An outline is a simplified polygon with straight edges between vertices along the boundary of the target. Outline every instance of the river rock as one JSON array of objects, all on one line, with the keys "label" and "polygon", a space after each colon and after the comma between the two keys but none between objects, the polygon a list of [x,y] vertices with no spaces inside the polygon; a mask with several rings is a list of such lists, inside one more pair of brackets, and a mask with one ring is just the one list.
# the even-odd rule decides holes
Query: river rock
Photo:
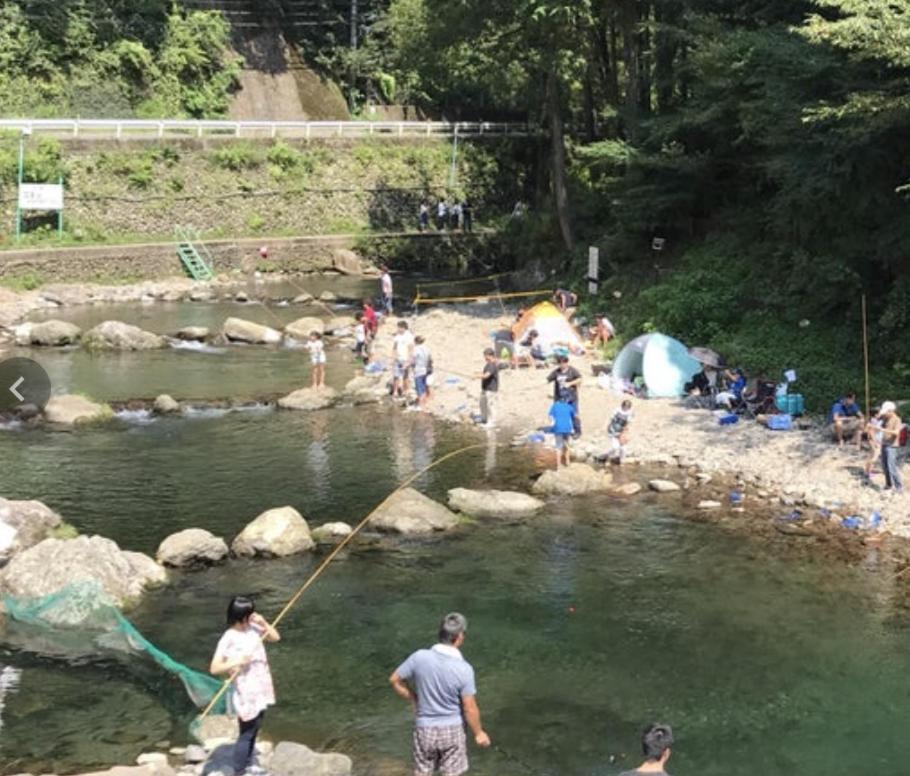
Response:
[{"label": "river rock", "polygon": [[315,547],[307,522],[297,510],[289,506],[265,511],[246,526],[234,540],[231,547],[235,555],[248,557],[257,556],[287,556],[311,550]]},{"label": "river rock", "polygon": [[168,767],[168,758],[166,754],[159,752],[143,753],[137,757],[136,764],[150,766],[154,768]]},{"label": "river rock", "polygon": [[293,298],[292,303],[295,304],[308,304],[314,302],[314,297],[308,293],[304,292]]},{"label": "river rock", "polygon": [[167,343],[163,337],[143,330],[138,327],[118,321],[105,321],[84,334],[82,340],[85,347],[96,350],[116,350],[139,351],[164,348]]},{"label": "river rock", "polygon": [[407,488],[395,493],[379,510],[371,519],[372,526],[381,531],[408,535],[417,534],[425,534],[453,529],[458,523],[458,517],[444,506],[411,488]]},{"label": "river rock", "polygon": [[327,302],[333,302],[337,301],[337,295],[330,291],[326,290],[321,293],[318,297],[320,301]]},{"label": "river rock", "polygon": [[77,326],[67,321],[49,320],[43,322],[32,324],[30,328],[29,339],[31,345],[54,347],[70,345],[76,343],[81,336],[82,330]]},{"label": "river rock", "polygon": [[495,518],[518,519],[530,517],[545,506],[544,502],[524,493],[498,490],[472,490],[464,488],[456,488],[448,491],[448,504],[451,509],[476,517],[485,518]]},{"label": "river rock", "polygon": [[207,753],[204,747],[196,744],[192,744],[187,746],[183,755],[184,762],[191,764],[195,764],[205,762],[207,758]]},{"label": "river rock", "polygon": [[223,325],[223,335],[230,341],[251,344],[278,344],[282,338],[282,333],[272,328],[238,318],[232,317],[226,320]]},{"label": "river rock", "polygon": [[236,720],[228,715],[216,714],[210,714],[198,723],[191,726],[191,733],[198,742],[204,744],[206,749],[211,749],[207,742],[215,740],[234,741],[238,734],[238,726]]},{"label": "river rock", "polygon": [[540,494],[555,495],[575,495],[608,490],[612,482],[612,477],[609,473],[596,470],[590,466],[580,463],[574,463],[556,470],[548,470],[539,477],[532,487],[533,492]]},{"label": "river rock", "polygon": [[206,565],[217,563],[225,559],[228,554],[228,548],[224,540],[203,529],[189,528],[171,535],[162,541],[157,551],[156,558],[158,562],[166,566],[179,567]]},{"label": "river rock", "polygon": [[208,339],[210,335],[210,330],[208,327],[198,326],[189,326],[179,330],[176,335],[178,339],[186,341],[204,341]]},{"label": "river rock", "polygon": [[45,406],[44,412],[46,420],[50,423],[65,426],[83,425],[107,420],[114,416],[109,406],[96,403],[82,396],[74,395],[53,396]]},{"label": "river rock", "polygon": [[39,501],[24,500],[19,501],[0,498],[0,561],[5,561],[13,555],[29,548],[48,538],[51,532],[63,523],[61,516]]},{"label": "river rock", "polygon": [[346,336],[351,333],[354,325],[354,321],[351,317],[341,316],[335,316],[325,323],[325,332],[330,335],[336,337]]},{"label": "river rock", "polygon": [[349,524],[342,522],[334,522],[324,524],[312,530],[311,536],[318,544],[329,544],[336,543],[352,533],[352,528]]},{"label": "river rock", "polygon": [[168,394],[162,394],[157,397],[154,402],[153,407],[154,412],[158,414],[170,414],[179,413],[181,410],[181,404]]},{"label": "river rock", "polygon": [[722,507],[722,503],[718,501],[714,500],[703,500],[698,503],[697,508],[700,510],[713,510],[718,509]]},{"label": "river rock", "polygon": [[320,754],[303,745],[289,742],[280,742],[275,748],[270,760],[269,769],[272,776],[350,776],[353,765],[351,758],[337,753]]},{"label": "river rock", "polygon": [[680,485],[670,480],[658,479],[654,479],[649,482],[649,488],[654,491],[660,493],[666,493],[678,491],[680,490]]},{"label": "river rock", "polygon": [[285,335],[301,342],[306,341],[312,331],[316,331],[321,334],[325,333],[325,329],[323,320],[317,317],[302,317],[286,325],[284,330]]},{"label": "river rock", "polygon": [[323,409],[330,407],[335,403],[338,397],[338,392],[329,387],[320,389],[306,388],[297,390],[278,400],[278,406],[284,409],[303,411],[311,411]]},{"label": "river rock", "polygon": [[332,265],[335,270],[346,275],[350,275],[359,276],[363,274],[363,263],[360,257],[354,251],[347,249],[335,249],[332,255]]},{"label": "river rock", "polygon": [[636,495],[641,492],[642,486],[636,482],[629,482],[610,488],[610,494],[615,496],[624,497],[628,497]]},{"label": "river rock", "polygon": [[[16,555],[0,572],[0,588],[10,595],[29,598],[43,597],[78,583],[94,582],[116,606],[122,606],[138,599],[147,586],[166,583],[167,576],[164,569],[147,556],[137,553],[123,551],[111,540],[98,536],[80,536],[73,539],[47,539]],[[75,610],[60,614],[71,618],[84,617],[88,612]]]}]

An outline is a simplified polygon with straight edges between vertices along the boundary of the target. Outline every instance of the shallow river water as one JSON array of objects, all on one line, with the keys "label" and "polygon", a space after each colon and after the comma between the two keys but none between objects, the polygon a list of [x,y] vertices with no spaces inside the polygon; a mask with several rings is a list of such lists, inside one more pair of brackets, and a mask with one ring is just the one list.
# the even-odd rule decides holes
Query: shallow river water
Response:
[{"label": "shallow river water", "polygon": [[[495,748],[473,754],[472,772],[486,776],[614,774],[638,763],[638,731],[652,719],[673,724],[678,739],[670,772],[705,776],[901,772],[906,758],[904,711],[910,692],[907,610],[888,573],[876,568],[876,550],[856,566],[791,551],[787,539],[766,541],[687,520],[659,497],[650,495],[626,502],[597,498],[552,501],[543,514],[524,525],[467,524],[445,538],[366,544],[342,556],[285,621],[282,642],[269,650],[280,701],[266,722],[266,735],[349,753],[359,774],[408,774],[410,711],[389,689],[386,677],[411,650],[432,643],[437,619],[452,608],[465,612],[471,622],[465,652],[477,670],[480,706]],[[163,537],[184,527],[203,527],[229,539],[264,509],[291,503],[314,525],[336,520],[354,523],[404,479],[442,454],[488,438],[414,413],[375,406],[314,413],[218,412],[69,433],[0,430],[0,495],[44,500],[83,532],[107,535],[125,548],[153,553]],[[180,685],[138,657],[106,654],[64,658],[22,638],[14,623],[0,637],[0,773],[83,770],[131,761],[160,742],[184,743],[194,712]],[[241,395],[295,388],[308,378],[301,353],[236,348],[225,354],[164,353],[89,357],[79,351],[42,356],[57,384],[104,399],[152,396],[165,389],[179,397]],[[252,593],[265,613],[275,613],[318,561],[319,555],[272,561],[236,561],[202,572],[172,572],[170,586],[150,594],[130,616],[147,637],[182,662],[203,670],[222,628],[223,609],[233,593]],[[538,463],[524,452],[488,444],[421,477],[416,486],[438,500],[456,485],[526,489]],[[176,319],[163,308],[148,307],[147,329],[162,331],[208,319],[225,317],[217,306],[185,305]],[[143,311],[133,307],[130,321],[142,324]]]}]

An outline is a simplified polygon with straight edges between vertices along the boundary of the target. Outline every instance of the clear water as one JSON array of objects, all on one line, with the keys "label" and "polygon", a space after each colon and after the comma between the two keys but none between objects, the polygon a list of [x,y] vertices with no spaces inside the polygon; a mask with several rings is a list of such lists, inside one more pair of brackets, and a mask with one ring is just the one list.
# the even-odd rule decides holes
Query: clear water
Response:
[{"label": "clear water", "polygon": [[[412,649],[431,643],[437,618],[450,608],[464,611],[472,621],[465,653],[477,669],[481,710],[497,749],[472,755],[476,774],[612,774],[637,763],[637,731],[654,718],[673,724],[678,741],[670,772],[713,776],[901,772],[906,756],[903,712],[910,686],[906,603],[875,550],[854,566],[790,550],[792,539],[758,540],[682,519],[652,497],[621,503],[602,498],[551,502],[545,514],[525,526],[473,525],[445,538],[368,546],[345,555],[303,599],[283,627],[284,641],[269,649],[280,701],[267,720],[266,734],[351,753],[359,774],[408,774],[410,713],[388,688],[387,675]],[[11,432],[0,434],[0,492],[10,497],[41,497],[87,532],[100,532],[130,548],[152,552],[163,537],[180,527],[202,526],[229,538],[264,507],[292,503],[314,523],[358,519],[404,477],[441,454],[478,439],[468,430],[443,426],[417,415],[364,407],[306,415],[287,413],[195,418],[84,433]],[[164,740],[181,743],[193,712],[180,688],[141,661],[105,656],[67,661],[25,650],[10,632],[0,644],[0,663],[22,670],[18,688],[4,694],[0,716],[0,771],[73,771],[128,761]],[[314,557],[275,561],[236,561],[206,572],[174,573],[169,588],[149,596],[132,617],[145,634],[180,660],[202,669],[220,633],[225,602],[232,593],[252,593],[264,612],[275,612],[317,562]],[[525,486],[533,465],[520,453],[491,447],[455,460],[421,479],[420,488],[438,498],[453,484]]]}]

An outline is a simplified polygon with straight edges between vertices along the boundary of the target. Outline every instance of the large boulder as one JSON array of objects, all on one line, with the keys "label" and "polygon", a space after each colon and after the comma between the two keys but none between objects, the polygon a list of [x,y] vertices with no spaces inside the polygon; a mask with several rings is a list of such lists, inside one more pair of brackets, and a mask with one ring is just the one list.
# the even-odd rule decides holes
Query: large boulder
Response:
[{"label": "large boulder", "polygon": [[325,302],[335,302],[338,298],[336,294],[330,291],[326,290],[319,295],[318,300]]},{"label": "large boulder", "polygon": [[17,501],[0,498],[0,561],[4,561],[13,555],[29,548],[48,538],[52,531],[62,524],[61,516],[39,501]]},{"label": "large boulder", "polygon": [[294,339],[302,342],[307,340],[312,331],[316,331],[322,335],[325,330],[323,319],[316,317],[302,317],[286,325],[284,330],[286,335]]},{"label": "large boulder", "polygon": [[579,463],[573,463],[568,466],[555,470],[549,470],[539,477],[532,487],[534,493],[552,495],[577,495],[608,490],[613,482],[610,473],[599,471],[585,464]]},{"label": "large boulder", "polygon": [[148,586],[165,583],[167,578],[165,570],[150,558],[140,553],[122,551],[114,541],[98,536],[80,536],[73,539],[47,539],[14,556],[0,573],[0,586],[8,595],[27,598],[44,597],[78,583],[94,583],[118,607],[137,600]]},{"label": "large boulder", "polygon": [[335,403],[338,397],[337,391],[328,387],[320,389],[306,388],[297,390],[278,400],[278,406],[284,409],[303,411],[311,411],[323,409],[330,407]]},{"label": "large boulder", "polygon": [[458,523],[458,517],[447,508],[409,487],[393,494],[371,519],[370,524],[380,531],[410,535],[425,534],[453,529]]},{"label": "large boulder", "polygon": [[325,323],[325,332],[330,335],[338,337],[347,335],[351,332],[355,324],[355,322],[352,317],[342,316],[337,316],[332,318]]},{"label": "large boulder", "polygon": [[167,343],[164,337],[143,330],[138,327],[118,321],[105,321],[87,332],[83,336],[83,343],[86,348],[97,350],[116,350],[139,351],[164,348]]},{"label": "large boulder", "polygon": [[363,261],[356,253],[348,249],[335,249],[332,255],[332,265],[335,270],[343,274],[358,276],[364,274]]},{"label": "large boulder", "polygon": [[380,375],[364,375],[352,378],[345,386],[343,393],[344,396],[355,404],[366,404],[378,402],[388,392],[383,383],[383,377]]},{"label": "large boulder", "polygon": [[155,398],[153,405],[153,409],[156,414],[173,414],[181,412],[181,404],[168,394],[162,394]]},{"label": "large boulder", "polygon": [[250,344],[279,344],[282,338],[281,332],[269,327],[238,318],[232,317],[226,320],[223,325],[223,333],[226,339],[232,342],[238,342]]},{"label": "large boulder", "polygon": [[280,742],[275,748],[272,754],[269,765],[269,772],[274,776],[350,776],[353,765],[352,760],[343,754],[333,753],[320,754],[303,745],[289,742]]},{"label": "large boulder", "polygon": [[208,339],[210,335],[210,329],[202,326],[188,326],[179,330],[176,335],[178,339],[186,341],[204,341]]},{"label": "large boulder", "polygon": [[70,345],[76,343],[81,336],[82,332],[78,326],[67,321],[49,320],[43,322],[32,324],[30,328],[29,339],[32,345],[53,347]]},{"label": "large boulder", "polygon": [[666,493],[678,491],[680,490],[680,485],[672,481],[663,479],[652,479],[648,484],[650,489],[659,493]]},{"label": "large boulder", "polygon": [[105,421],[113,417],[113,412],[109,406],[93,402],[85,397],[77,395],[54,396],[49,400],[44,409],[45,418],[50,423],[62,426],[73,426]]},{"label": "large boulder", "polygon": [[165,566],[180,567],[188,567],[206,565],[217,563],[225,559],[229,552],[227,544],[220,538],[203,529],[189,528],[171,535],[162,541],[158,548],[156,556],[157,561]]},{"label": "large boulder", "polygon": [[297,510],[288,506],[265,511],[245,527],[232,543],[231,548],[235,555],[249,557],[255,556],[276,557],[292,555],[308,551],[316,547],[307,522]]},{"label": "large boulder", "polygon": [[448,491],[448,504],[451,509],[476,517],[489,518],[521,519],[533,515],[545,506],[544,502],[524,493],[498,490],[472,490],[464,488],[456,488]]}]

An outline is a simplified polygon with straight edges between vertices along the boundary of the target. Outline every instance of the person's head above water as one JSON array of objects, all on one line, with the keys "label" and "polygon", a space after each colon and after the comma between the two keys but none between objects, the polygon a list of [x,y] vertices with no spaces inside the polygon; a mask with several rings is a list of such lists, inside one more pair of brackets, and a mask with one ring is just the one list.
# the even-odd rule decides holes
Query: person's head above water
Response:
[{"label": "person's head above water", "polygon": [[227,611],[227,623],[228,627],[245,626],[251,616],[255,611],[255,605],[252,599],[244,596],[235,596],[230,602]]},{"label": "person's head above water", "polygon": [[458,648],[463,644],[467,628],[467,620],[465,616],[457,612],[451,612],[444,617],[440,624],[438,634],[440,643],[450,645]]},{"label": "person's head above water", "polygon": [[643,754],[648,762],[664,764],[670,758],[673,741],[672,731],[669,725],[654,723],[646,728],[642,735],[642,748]]}]

